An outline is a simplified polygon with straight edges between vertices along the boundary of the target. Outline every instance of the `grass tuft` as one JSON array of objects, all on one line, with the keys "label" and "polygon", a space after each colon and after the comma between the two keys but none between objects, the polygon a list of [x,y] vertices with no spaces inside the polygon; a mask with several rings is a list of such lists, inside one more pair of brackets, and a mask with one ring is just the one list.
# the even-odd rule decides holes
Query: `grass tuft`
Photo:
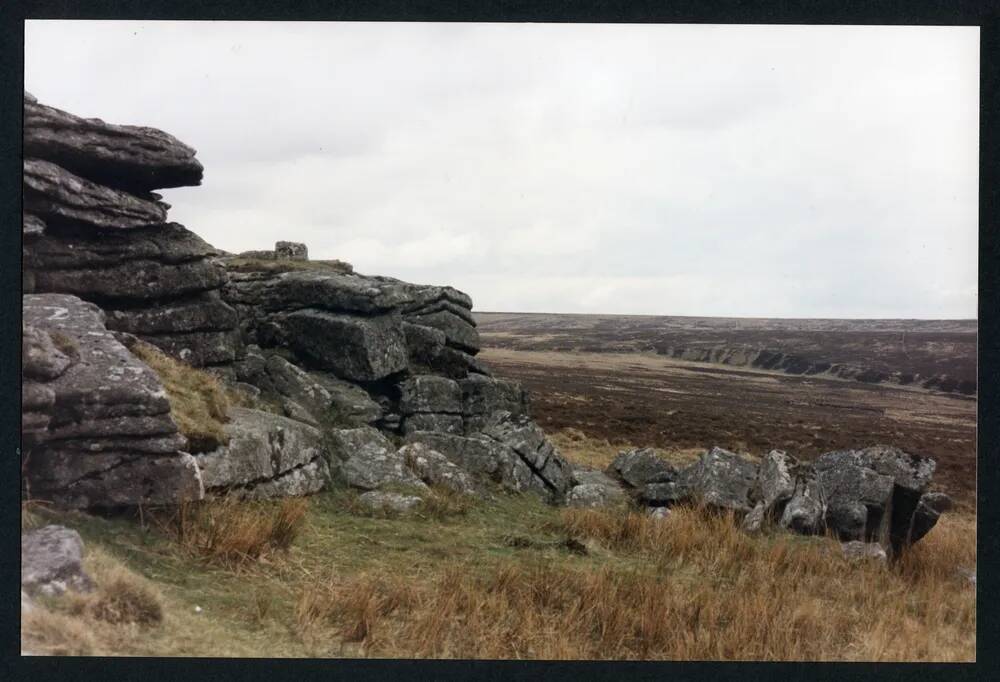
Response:
[{"label": "grass tuft", "polygon": [[277,551],[286,551],[303,528],[309,501],[304,498],[286,498],[276,501],[247,501],[232,497],[225,498],[182,503],[174,514],[161,523],[184,549],[192,554],[225,566],[236,567],[258,560]]},{"label": "grass tuft", "polygon": [[160,625],[164,619],[164,599],[158,588],[147,579],[137,574],[100,549],[88,548],[84,561],[84,569],[94,582],[94,591],[86,593],[69,592],[59,597],[53,597],[37,600],[30,611],[22,614],[22,649],[38,654],[61,655],[99,655],[114,648],[120,639],[134,635],[134,631],[121,629],[138,624],[144,632]]},{"label": "grass tuft", "polygon": [[[339,488],[310,497],[294,539],[275,540],[275,545],[292,545],[279,561],[265,561],[273,549],[264,549],[250,571],[245,569],[249,551],[204,554],[229,544],[206,539],[235,523],[216,505],[236,505],[244,515],[274,517],[280,503],[218,501],[187,509],[187,545],[155,524],[146,530],[127,520],[37,508],[38,517],[77,528],[86,541],[87,563],[103,548],[151,581],[164,596],[164,621],[150,627],[103,621],[85,608],[75,615],[68,606],[53,607],[46,623],[33,625],[36,640],[49,644],[26,647],[32,650],[140,655],[315,656],[588,659],[969,661],[976,657],[976,591],[959,569],[976,569],[975,517],[948,513],[921,542],[892,565],[847,562],[833,538],[799,536],[772,530],[751,536],[741,532],[729,516],[680,506],[662,520],[623,510],[570,510],[552,507],[531,496],[497,494],[440,523],[413,514],[385,519],[350,514],[344,500],[355,493]],[[101,590],[110,571],[91,573]]]},{"label": "grass tuft", "polygon": [[100,583],[95,595],[86,602],[86,610],[93,618],[114,624],[134,623],[143,626],[152,626],[162,622],[164,615],[162,596],[149,582],[123,567],[116,566],[106,572]]},{"label": "grass tuft", "polygon": [[224,429],[229,405],[229,399],[219,380],[212,375],[168,356],[150,344],[138,340],[129,350],[156,372],[164,386],[171,406],[171,414],[181,434],[187,437],[191,453],[207,452],[227,443],[229,439]]},{"label": "grass tuft", "polygon": [[[636,447],[634,444],[622,441],[611,442],[604,438],[593,437],[576,428],[569,427],[550,433],[547,437],[568,460],[576,464],[601,470],[605,470],[621,451]],[[686,466],[697,460],[705,450],[704,448],[653,448],[657,455],[677,466]]]},{"label": "grass tuft", "polygon": [[58,330],[53,330],[48,332],[54,346],[66,356],[74,360],[79,360],[80,356],[78,346],[74,339],[63,332]]}]

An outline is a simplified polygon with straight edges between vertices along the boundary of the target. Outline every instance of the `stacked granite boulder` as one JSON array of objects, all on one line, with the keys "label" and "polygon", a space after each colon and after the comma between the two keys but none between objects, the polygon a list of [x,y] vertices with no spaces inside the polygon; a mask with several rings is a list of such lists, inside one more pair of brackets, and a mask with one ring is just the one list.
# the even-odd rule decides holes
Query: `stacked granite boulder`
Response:
[{"label": "stacked granite boulder", "polygon": [[192,149],[166,133],[153,128],[108,124],[98,119],[85,119],[39,103],[25,92],[24,109],[24,152],[23,285],[25,293],[68,293],[98,304],[107,313],[107,329],[132,333],[195,366],[233,362],[240,350],[235,311],[220,299],[218,291],[226,279],[225,270],[211,259],[216,250],[181,225],[166,222],[168,206],[153,189],[200,184],[203,170]]},{"label": "stacked granite boulder", "polygon": [[[237,311],[247,355],[233,365],[233,380],[253,386],[286,414],[333,430],[331,464],[334,477],[356,488],[370,490],[372,480],[396,486],[423,482],[406,466],[405,457],[388,438],[424,445],[479,479],[492,481],[514,491],[531,490],[556,501],[563,498],[569,486],[569,467],[528,416],[527,396],[518,383],[494,378],[476,356],[480,347],[469,296],[450,287],[416,285],[388,277],[366,276],[346,268],[304,259],[305,249],[291,249],[280,243],[274,252],[249,252],[219,260],[229,268],[229,281],[222,290],[223,299]],[[368,462],[373,470],[358,473]]]},{"label": "stacked granite boulder", "polygon": [[31,497],[53,500],[66,507],[88,507],[172,503],[204,496],[199,469],[193,457],[183,451],[186,444],[170,414],[170,405],[157,375],[131,354],[104,325],[104,315],[98,307],[71,295],[45,294],[23,296],[22,363],[22,457],[25,491]]},{"label": "stacked granite boulder", "polygon": [[[63,294],[58,304],[86,322],[92,359],[84,366],[108,371],[107,381],[116,382],[124,371],[135,391],[111,398],[99,428],[85,429],[87,415],[66,416],[60,405],[85,398],[62,399],[39,381],[62,382],[54,369],[26,367],[25,407],[22,428],[31,445],[33,489],[87,506],[187,499],[204,491],[263,497],[314,493],[334,479],[362,490],[397,484],[456,486],[473,491],[472,476],[560,500],[569,486],[569,467],[527,415],[527,399],[518,384],[494,378],[476,356],[480,347],[469,296],[450,287],[415,285],[391,278],[360,275],[342,261],[310,261],[305,244],[279,241],[274,250],[230,254],[217,250],[181,225],[167,222],[168,207],[154,189],[200,184],[203,171],[194,150],[161,130],[84,119],[39,103],[25,92],[24,151],[23,284],[26,295]],[[171,418],[167,399],[154,374],[120,344],[137,336],[188,364],[212,371],[259,409],[231,408],[224,428],[228,441],[191,457]],[[141,469],[124,455],[126,447],[194,472],[198,490],[171,484],[169,475],[144,476],[145,493],[112,491],[107,473]],[[93,372],[73,382],[101,392],[100,376]],[[47,337],[26,327],[24,339],[43,346]],[[109,370],[97,361],[105,345],[107,358],[125,369]],[[66,453],[85,451],[105,454],[77,460]],[[43,309],[28,296],[25,308]]]},{"label": "stacked granite boulder", "polygon": [[[649,449],[635,449],[621,452],[608,468],[608,474],[641,504],[659,509],[679,504],[695,504],[739,515],[743,530],[757,533],[767,522],[800,534],[834,533],[841,541],[878,545],[888,556],[895,556],[920,539],[937,523],[941,513],[951,507],[951,500],[944,493],[928,491],[935,464],[933,459],[914,456],[889,445],[826,453],[811,463],[800,462],[783,451],[772,451],[759,460],[746,457],[715,447],[686,468],[678,468]],[[570,500],[578,496],[575,487],[570,492]]]}]

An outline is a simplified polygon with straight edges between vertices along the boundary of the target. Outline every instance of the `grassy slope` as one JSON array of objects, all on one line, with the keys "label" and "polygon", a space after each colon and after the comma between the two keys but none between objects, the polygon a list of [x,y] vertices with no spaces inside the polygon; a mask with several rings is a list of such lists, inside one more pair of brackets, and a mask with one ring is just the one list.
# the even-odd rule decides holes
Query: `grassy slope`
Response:
[{"label": "grassy slope", "polygon": [[[737,531],[730,520],[681,509],[663,523],[623,511],[585,512],[552,508],[531,497],[494,496],[457,515],[380,518],[357,515],[353,492],[333,491],[310,498],[303,526],[287,552],[276,551],[241,565],[222,565],[184,545],[146,515],[146,529],[135,521],[34,509],[28,522],[55,521],[80,530],[91,556],[120,563],[150,581],[162,593],[164,620],[155,626],[87,624],[89,641],[71,644],[81,628],[66,624],[66,605],[52,604],[58,632],[25,640],[25,647],[36,651],[131,655],[252,656],[426,656],[576,658],[970,660],[975,658],[975,591],[956,571],[957,566],[975,567],[975,519],[965,516],[946,517],[905,561],[892,568],[844,563],[834,540],[778,534],[752,538]],[[596,464],[605,449],[570,434],[566,439]],[[264,512],[281,503],[261,503]]]}]

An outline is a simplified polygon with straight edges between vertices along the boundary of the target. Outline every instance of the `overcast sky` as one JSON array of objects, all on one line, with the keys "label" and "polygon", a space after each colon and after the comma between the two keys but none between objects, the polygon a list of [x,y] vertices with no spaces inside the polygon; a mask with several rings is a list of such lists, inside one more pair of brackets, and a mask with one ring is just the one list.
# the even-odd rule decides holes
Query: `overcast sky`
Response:
[{"label": "overcast sky", "polygon": [[25,88],[47,104],[108,122],[158,126],[196,148],[206,171],[201,187],[164,190],[171,218],[229,252],[270,247],[279,239],[307,242],[311,257],[347,259],[360,272],[455,286],[471,294],[477,310],[727,316],[972,318],[977,308],[979,32],[977,28],[607,25],[28,21],[25,39]]}]

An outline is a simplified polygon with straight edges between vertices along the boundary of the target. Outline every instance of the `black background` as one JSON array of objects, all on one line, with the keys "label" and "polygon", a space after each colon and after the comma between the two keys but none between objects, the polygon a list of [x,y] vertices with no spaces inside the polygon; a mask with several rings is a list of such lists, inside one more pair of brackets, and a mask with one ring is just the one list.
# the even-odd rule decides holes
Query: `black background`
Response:
[{"label": "black background", "polygon": [[[998,183],[998,45],[1000,41],[1000,1],[990,1],[751,2],[747,1],[578,2],[543,0],[534,3],[491,0],[422,2],[378,1],[280,3],[263,0],[169,1],[36,1],[0,0],[0,315],[0,384],[5,389],[0,404],[0,430],[5,444],[0,459],[0,507],[5,515],[0,531],[0,652],[0,680],[98,679],[107,680],[239,679],[244,681],[286,679],[398,679],[417,680],[597,679],[634,681],[676,679],[737,680],[778,679],[848,680],[874,678],[897,680],[1000,679],[998,656],[1000,587],[993,570],[998,563],[998,509],[992,504],[997,494],[998,404],[998,267],[1000,244],[997,233]],[[788,24],[975,25],[981,26],[979,308],[979,438],[977,664],[640,663],[585,662],[304,660],[244,659],[66,658],[19,656],[19,484],[19,410],[21,183],[21,128],[23,77],[24,19],[123,19],[440,21]]]}]

